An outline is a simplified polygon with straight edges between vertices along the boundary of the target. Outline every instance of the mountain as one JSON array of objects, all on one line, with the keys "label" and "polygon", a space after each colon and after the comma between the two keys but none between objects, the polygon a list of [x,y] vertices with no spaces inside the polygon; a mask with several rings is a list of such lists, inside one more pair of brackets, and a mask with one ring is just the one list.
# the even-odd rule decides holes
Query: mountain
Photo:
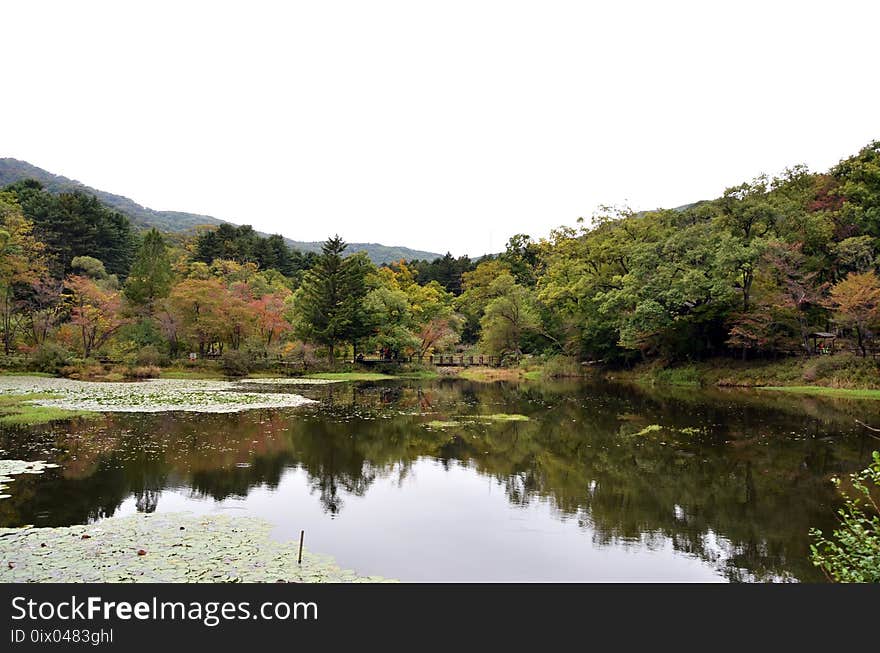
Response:
[{"label": "mountain", "polygon": [[[47,190],[54,193],[71,192],[76,190],[95,195],[102,203],[128,216],[137,227],[144,229],[153,227],[165,232],[187,232],[204,225],[218,225],[226,221],[206,215],[174,211],[158,211],[138,204],[129,198],[90,187],[72,179],[51,173],[30,163],[12,158],[0,158],[0,187],[25,179],[35,179],[42,183]],[[349,253],[364,251],[375,264],[387,263],[403,259],[417,259],[432,260],[443,255],[436,253],[416,250],[401,246],[388,246],[376,243],[349,243]],[[322,243],[297,241],[284,237],[289,246],[302,252],[319,251]]]}]

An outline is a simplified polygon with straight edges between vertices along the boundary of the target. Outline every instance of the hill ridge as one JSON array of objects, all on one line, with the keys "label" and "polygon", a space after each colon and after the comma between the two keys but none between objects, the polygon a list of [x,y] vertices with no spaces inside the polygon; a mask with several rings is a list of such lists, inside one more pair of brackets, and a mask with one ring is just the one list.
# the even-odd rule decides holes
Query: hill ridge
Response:
[{"label": "hill ridge", "polygon": [[[155,227],[161,231],[179,233],[189,232],[200,226],[215,226],[226,223],[235,225],[239,224],[207,215],[173,210],[161,211],[144,206],[127,197],[91,187],[77,180],[53,173],[25,161],[9,157],[0,157],[0,187],[25,179],[37,179],[52,193],[80,191],[94,195],[105,205],[127,216],[137,228]],[[391,246],[378,243],[349,243],[349,252],[365,251],[374,264],[388,263],[402,259],[418,259],[432,260],[443,255],[396,245]],[[283,234],[287,245],[302,252],[320,251],[322,241],[296,241]]]}]

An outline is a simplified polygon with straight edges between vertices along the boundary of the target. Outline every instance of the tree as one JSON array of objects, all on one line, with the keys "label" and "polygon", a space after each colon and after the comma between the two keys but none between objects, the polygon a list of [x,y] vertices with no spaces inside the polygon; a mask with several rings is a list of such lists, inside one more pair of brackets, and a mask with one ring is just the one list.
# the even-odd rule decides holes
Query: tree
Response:
[{"label": "tree", "polygon": [[123,215],[106,207],[94,196],[79,191],[55,194],[49,193],[37,182],[26,180],[7,187],[16,197],[26,218],[33,222],[37,234],[46,247],[46,251],[53,256],[56,275],[60,277],[70,272],[72,260],[78,256],[95,256],[105,263],[108,273],[124,279],[128,272],[135,250],[135,238],[129,219]]},{"label": "tree", "polygon": [[287,306],[287,300],[291,293],[285,289],[284,291],[277,291],[268,293],[250,303],[249,311],[255,318],[258,330],[267,349],[271,347],[273,343],[282,337],[291,329],[291,325],[284,316]]},{"label": "tree", "polygon": [[826,305],[834,311],[835,318],[843,326],[852,327],[857,337],[857,343],[863,357],[867,355],[866,340],[873,329],[880,321],[880,281],[874,272],[856,273],[849,273],[846,278],[833,286],[830,291],[830,296]]},{"label": "tree", "polygon": [[874,267],[876,261],[875,240],[872,236],[856,236],[844,239],[829,246],[836,262],[837,274],[844,275],[848,272],[865,272]]},{"label": "tree", "polygon": [[480,263],[474,270],[462,274],[462,291],[455,301],[455,306],[465,318],[464,333],[463,337],[467,343],[478,340],[480,328],[480,321],[489,302],[496,297],[499,287],[493,286],[493,282],[502,274],[509,274],[508,268],[499,260],[491,260]]},{"label": "tree", "polygon": [[100,285],[98,281],[83,275],[72,275],[67,278],[65,285],[70,297],[71,321],[80,332],[83,355],[86,359],[96,350],[101,348],[127,321],[121,314],[122,304],[120,294],[116,291]]},{"label": "tree", "polygon": [[176,285],[172,290],[168,298],[166,311],[171,314],[161,316],[160,320],[163,330],[170,334],[173,329],[175,340],[180,333],[191,342],[197,344],[199,353],[203,355],[212,350],[215,343],[222,343],[224,334],[229,327],[229,321],[225,314],[225,304],[228,293],[222,282],[216,278],[207,279],[187,279]]},{"label": "tree", "polygon": [[363,302],[367,292],[365,277],[372,267],[368,260],[361,253],[344,259],[343,254],[347,246],[339,236],[328,238],[322,247],[322,253],[314,267],[305,274],[301,285],[294,298],[293,315],[298,337],[327,347],[330,364],[335,362],[336,347],[343,342],[355,343],[369,332],[369,325]]},{"label": "tree", "polygon": [[840,211],[844,219],[857,225],[865,232],[875,237],[880,237],[880,141],[872,141],[856,155],[843,160],[831,171],[840,184],[838,192],[844,199]]},{"label": "tree", "polygon": [[787,243],[775,241],[768,245],[762,260],[762,266],[766,271],[769,284],[775,285],[774,302],[771,309],[777,316],[777,322],[788,326],[789,330],[799,338],[801,348],[805,351],[809,351],[809,334],[818,312],[823,312],[823,296],[828,284],[817,282],[818,273],[807,269],[801,243]]},{"label": "tree", "polygon": [[377,349],[399,354],[424,356],[435,350],[450,346],[457,341],[460,328],[460,318],[453,312],[453,294],[447,292],[436,280],[420,286],[416,281],[414,270],[401,260],[392,267],[382,268],[369,278],[372,289],[366,297],[365,304],[372,327],[372,334],[368,342]]},{"label": "tree", "polygon": [[27,294],[47,276],[47,268],[43,245],[34,237],[32,224],[24,216],[14,197],[7,193],[0,193],[0,328],[2,332],[4,352],[8,355],[12,350],[16,335],[22,327],[25,314],[23,296]]},{"label": "tree", "polygon": [[531,295],[527,289],[517,284],[511,274],[507,273],[500,276],[493,282],[491,290],[496,297],[487,304],[480,323],[482,331],[480,343],[483,349],[500,354],[513,354],[518,357],[522,354],[523,339],[528,334],[537,332],[540,328],[540,320]]},{"label": "tree", "polygon": [[136,306],[144,307],[148,315],[153,312],[154,305],[157,300],[167,297],[170,291],[173,278],[173,274],[166,244],[161,234],[155,229],[151,229],[144,237],[139,248],[125,285],[125,296]]},{"label": "tree", "polygon": [[505,251],[498,258],[507,265],[518,284],[528,287],[533,287],[537,279],[539,256],[539,246],[531,240],[530,236],[523,234],[516,234],[508,240]]}]

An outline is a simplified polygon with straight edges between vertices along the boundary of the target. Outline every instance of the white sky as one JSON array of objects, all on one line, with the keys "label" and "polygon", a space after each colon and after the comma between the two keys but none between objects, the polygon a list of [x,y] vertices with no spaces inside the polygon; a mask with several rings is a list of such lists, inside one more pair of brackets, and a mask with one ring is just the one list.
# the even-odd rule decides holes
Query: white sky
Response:
[{"label": "white sky", "polygon": [[347,239],[470,255],[500,250],[513,232],[545,237],[551,228],[591,215],[598,204],[628,203],[637,209],[674,206],[719,195],[726,186],[800,162],[822,170],[880,136],[877,32],[880,2],[553,2],[409,1],[301,2],[6,2],[0,5],[4,59],[0,96],[0,152],[155,208],[203,213],[301,240],[319,240],[336,231]]}]

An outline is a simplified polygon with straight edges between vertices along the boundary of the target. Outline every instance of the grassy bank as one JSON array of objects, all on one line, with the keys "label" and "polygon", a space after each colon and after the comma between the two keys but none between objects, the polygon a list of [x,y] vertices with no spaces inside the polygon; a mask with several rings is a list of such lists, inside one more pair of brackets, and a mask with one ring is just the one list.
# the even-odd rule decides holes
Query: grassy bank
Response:
[{"label": "grassy bank", "polygon": [[71,410],[35,405],[31,402],[42,399],[57,399],[59,395],[44,393],[32,393],[30,394],[10,394],[0,395],[0,425],[7,425],[24,426],[42,424],[58,420],[63,420],[78,417],[94,416],[96,413],[80,410]]},{"label": "grassy bank", "polygon": [[864,389],[838,388],[819,386],[765,386],[758,389],[768,391],[776,391],[789,393],[821,396],[851,398],[852,399],[865,399],[880,400],[880,390]]},{"label": "grassy bank", "polygon": [[308,374],[303,378],[337,381],[373,381],[390,380],[398,378],[389,374],[374,372],[363,372],[350,371],[346,372],[324,372]]},{"label": "grassy bank", "polygon": [[[788,392],[823,394],[827,396],[852,396],[863,391],[880,391],[880,362],[871,358],[862,358],[847,353],[833,356],[793,357],[775,361],[745,361],[719,358],[697,363],[667,367],[657,363],[648,364],[624,371],[605,371],[606,378],[647,384],[697,387],[702,386],[764,388],[784,389]],[[867,392],[863,398],[873,398],[873,392]]]}]

